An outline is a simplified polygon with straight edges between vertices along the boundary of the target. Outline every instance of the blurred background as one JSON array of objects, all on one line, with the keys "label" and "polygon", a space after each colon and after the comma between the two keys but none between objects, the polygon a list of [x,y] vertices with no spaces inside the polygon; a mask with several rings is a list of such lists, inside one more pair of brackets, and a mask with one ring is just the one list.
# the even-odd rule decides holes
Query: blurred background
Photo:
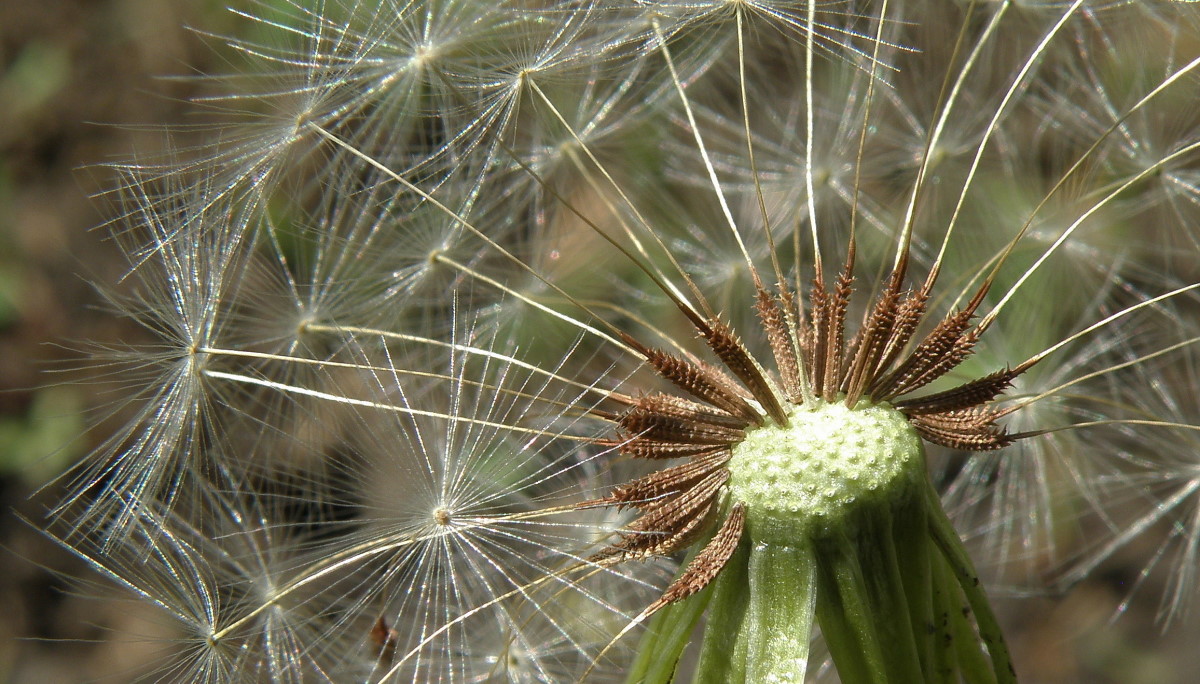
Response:
[{"label": "blurred background", "polygon": [[106,403],[95,385],[75,384],[83,376],[59,372],[79,366],[78,340],[114,341],[131,332],[105,310],[90,282],[115,283],[125,268],[122,257],[98,229],[112,206],[96,195],[112,185],[113,176],[95,165],[161,149],[162,135],[153,126],[185,120],[190,83],[154,78],[214,67],[215,52],[185,26],[228,27],[235,18],[218,2],[183,0],[0,0],[0,506],[0,607],[0,681],[16,683],[122,682],[133,680],[153,659],[145,638],[158,628],[145,608],[113,591],[105,601],[77,597],[79,584],[62,578],[86,576],[86,569],[20,518],[38,522],[54,494],[38,488],[103,439],[103,429],[83,437],[87,409]]},{"label": "blurred background", "polygon": [[[0,506],[0,683],[132,682],[154,670],[156,636],[163,628],[151,608],[88,576],[86,567],[21,519],[37,524],[55,493],[43,485],[104,439],[104,388],[71,371],[81,365],[80,341],[115,342],[137,333],[106,311],[90,282],[117,283],[126,264],[98,227],[110,219],[113,206],[102,194],[115,180],[103,163],[154,154],[164,146],[161,126],[187,124],[196,83],[185,78],[159,78],[227,70],[218,41],[188,30],[191,25],[219,35],[245,29],[247,25],[216,0],[0,0]],[[1200,670],[1198,619],[1162,635],[1154,621],[1160,591],[1147,585],[1125,603],[1145,558],[1154,554],[1154,539],[1145,538],[1142,546],[1130,548],[1065,597],[1036,598],[1004,603],[1010,641],[1022,679],[1030,682],[1189,682]],[[98,420],[101,428],[84,435],[85,426]]]}]

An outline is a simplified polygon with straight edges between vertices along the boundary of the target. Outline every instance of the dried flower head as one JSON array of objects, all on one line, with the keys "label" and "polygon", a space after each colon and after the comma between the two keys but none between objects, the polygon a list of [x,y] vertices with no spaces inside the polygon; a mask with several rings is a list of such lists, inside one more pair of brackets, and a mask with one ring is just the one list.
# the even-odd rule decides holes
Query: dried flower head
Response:
[{"label": "dried flower head", "polygon": [[[231,41],[262,70],[248,79],[211,79],[247,123],[164,176],[157,164],[132,174],[131,274],[155,286],[145,306],[129,312],[163,337],[138,419],[84,467],[62,508],[63,540],[109,577],[165,606],[191,630],[182,671],[197,679],[228,679],[231,661],[270,681],[671,681],[694,669],[696,681],[796,681],[821,677],[824,648],[841,681],[1014,681],[1016,670],[983,584],[1073,583],[1157,522],[1194,509],[1195,454],[1145,454],[1136,446],[1195,431],[1195,407],[1177,399],[1196,379],[1170,377],[1194,353],[1196,272],[1163,245],[1195,244],[1193,169],[1200,153],[1188,99],[1200,61],[1184,27],[1196,14],[1174,2],[559,2],[391,1],[264,5],[251,18],[294,42]],[[1163,32],[1165,45],[1131,66],[1123,26]],[[173,596],[158,577],[186,564],[204,596]],[[145,553],[157,540],[178,551],[141,570],[114,549]],[[149,190],[199,173],[210,181],[194,194]],[[1166,616],[1176,618],[1190,572],[1177,569]],[[1182,522],[1180,562],[1194,561],[1196,523]],[[1078,521],[1098,523],[1105,535],[1069,539]],[[1136,482],[1155,481],[1165,496],[1138,497]],[[1134,410],[1149,387],[1163,410]],[[1155,122],[1174,122],[1169,144],[1151,133]],[[1107,510],[1109,493],[1138,504]],[[1122,448],[1095,455],[1115,435]]]}]

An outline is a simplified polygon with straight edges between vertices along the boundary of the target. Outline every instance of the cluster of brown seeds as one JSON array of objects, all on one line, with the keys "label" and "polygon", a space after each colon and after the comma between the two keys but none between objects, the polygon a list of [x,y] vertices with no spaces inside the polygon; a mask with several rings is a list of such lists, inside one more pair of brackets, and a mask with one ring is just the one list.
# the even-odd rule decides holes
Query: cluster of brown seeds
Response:
[{"label": "cluster of brown seeds", "polygon": [[[917,290],[902,291],[908,259],[899,259],[856,334],[846,340],[846,318],[853,289],[853,242],[832,291],[825,287],[819,264],[806,311],[782,278],[773,295],[755,273],[757,314],[774,358],[776,375],[769,374],[728,326],[711,313],[704,315],[676,302],[725,369],[691,356],[675,355],[643,345],[629,335],[622,336],[658,374],[688,396],[659,393],[623,398],[624,411],[603,415],[618,426],[617,437],[602,443],[629,456],[645,459],[688,459],[617,487],[608,497],[583,504],[634,507],[642,513],[595,561],[609,563],[672,553],[689,545],[713,527],[720,510],[721,493],[730,477],[727,465],[746,433],[771,421],[783,427],[789,424],[788,404],[843,401],[850,408],[862,401],[891,404],[929,442],[956,449],[976,451],[1000,449],[1018,439],[995,422],[1006,412],[989,404],[1036,361],[1032,360],[944,391],[908,399],[901,398],[944,376],[968,358],[987,325],[971,323],[991,284],[985,281],[965,307],[942,318],[918,342],[914,339],[925,317],[936,269]],[[699,591],[715,578],[739,545],[745,522],[744,504],[735,501],[712,538],[647,613]]]}]

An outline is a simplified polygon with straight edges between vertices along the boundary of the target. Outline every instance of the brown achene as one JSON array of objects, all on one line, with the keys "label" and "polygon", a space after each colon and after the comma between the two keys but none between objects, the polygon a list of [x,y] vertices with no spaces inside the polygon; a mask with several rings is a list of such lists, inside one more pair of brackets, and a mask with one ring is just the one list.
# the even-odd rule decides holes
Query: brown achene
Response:
[{"label": "brown achene", "polygon": [[726,323],[713,314],[701,315],[676,299],[676,303],[724,367],[651,348],[622,332],[622,339],[644,357],[654,372],[680,390],[680,394],[657,393],[623,398],[624,411],[603,416],[617,424],[618,437],[599,443],[638,459],[687,459],[617,487],[608,496],[579,505],[633,507],[641,512],[615,542],[591,559],[605,565],[673,553],[697,541],[716,525],[717,531],[664,593],[644,611],[643,617],[702,590],[720,573],[739,545],[747,518],[744,505],[734,500],[723,520],[718,521],[734,446],[769,420],[780,426],[788,426],[787,403],[797,407],[807,402],[886,403],[897,409],[926,441],[954,449],[976,451],[997,450],[1034,433],[1010,434],[996,421],[1011,411],[991,404],[1016,378],[1035,364],[1037,357],[941,392],[904,399],[947,374],[968,358],[990,321],[971,323],[992,282],[985,280],[965,306],[942,317],[918,342],[915,336],[923,324],[938,269],[934,268],[919,289],[902,290],[907,268],[907,249],[901,254],[856,333],[847,340],[846,319],[853,290],[854,242],[851,238],[845,263],[831,291],[826,287],[818,260],[807,310],[781,277],[773,293],[767,289],[755,271],[756,312],[774,359],[775,373],[767,372]]}]

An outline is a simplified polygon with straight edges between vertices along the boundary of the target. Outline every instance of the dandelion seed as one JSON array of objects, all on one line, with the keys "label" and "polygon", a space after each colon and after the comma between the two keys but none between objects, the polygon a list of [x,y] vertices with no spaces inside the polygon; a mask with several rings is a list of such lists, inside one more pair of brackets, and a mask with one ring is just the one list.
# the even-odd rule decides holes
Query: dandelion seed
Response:
[{"label": "dandelion seed", "polygon": [[133,226],[118,237],[129,246],[130,270],[126,280],[136,284],[132,296],[113,299],[113,304],[155,340],[150,345],[103,350],[106,375],[131,387],[136,415],[95,454],[67,477],[71,493],[61,507],[65,509],[84,499],[91,499],[93,512],[84,518],[89,522],[104,520],[117,540],[139,515],[137,506],[140,501],[170,503],[186,488],[184,484],[201,466],[206,445],[223,443],[226,439],[217,425],[217,415],[226,412],[226,403],[202,375],[212,360],[206,350],[219,346],[227,331],[224,303],[236,292],[245,261],[235,250],[248,220],[238,208],[209,203],[206,185],[189,192],[171,188],[163,201],[149,187],[132,183],[127,187],[132,205],[129,216]]}]

